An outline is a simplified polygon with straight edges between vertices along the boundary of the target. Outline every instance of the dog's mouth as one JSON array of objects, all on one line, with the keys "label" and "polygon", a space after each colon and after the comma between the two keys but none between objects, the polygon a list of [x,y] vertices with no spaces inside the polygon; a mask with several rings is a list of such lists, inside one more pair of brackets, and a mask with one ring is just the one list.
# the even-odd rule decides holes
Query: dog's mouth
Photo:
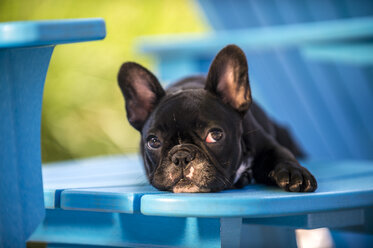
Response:
[{"label": "dog's mouth", "polygon": [[219,175],[215,172],[212,165],[205,162],[191,164],[188,168],[178,168],[174,166],[168,166],[166,169],[157,171],[151,181],[152,185],[161,190],[165,190],[170,191],[174,193],[201,193],[214,192],[219,191],[225,188],[225,184],[222,183],[223,179],[219,179]]},{"label": "dog's mouth", "polygon": [[193,166],[188,167],[190,168],[184,170],[180,170],[174,174],[170,173],[169,175],[170,179],[174,181],[174,185],[170,187],[170,191],[174,192],[175,193],[201,193],[208,192],[212,191],[208,187],[201,185],[195,177],[198,172]]},{"label": "dog's mouth", "polygon": [[190,180],[186,178],[182,178],[181,180],[174,185],[172,191],[175,193],[203,193],[210,192],[211,190],[207,188],[198,186]]},{"label": "dog's mouth", "polygon": [[178,178],[174,182],[173,186],[170,187],[172,192],[177,193],[201,193],[214,192],[219,191],[224,189],[226,185],[222,183],[224,179],[220,179],[218,175],[214,173],[210,174],[203,170],[198,169],[193,167],[188,168],[190,169],[184,171],[184,173],[180,173]]}]

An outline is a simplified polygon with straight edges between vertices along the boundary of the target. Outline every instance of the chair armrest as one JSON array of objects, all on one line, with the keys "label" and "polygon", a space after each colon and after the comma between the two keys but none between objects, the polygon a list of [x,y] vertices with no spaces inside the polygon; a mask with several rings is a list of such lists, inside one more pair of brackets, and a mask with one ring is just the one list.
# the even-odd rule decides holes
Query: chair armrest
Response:
[{"label": "chair armrest", "polygon": [[10,22],[0,23],[0,48],[21,47],[62,44],[103,39],[106,35],[105,24],[104,20],[100,18],[95,18],[93,19],[78,19],[62,20],[40,21],[32,21]]}]

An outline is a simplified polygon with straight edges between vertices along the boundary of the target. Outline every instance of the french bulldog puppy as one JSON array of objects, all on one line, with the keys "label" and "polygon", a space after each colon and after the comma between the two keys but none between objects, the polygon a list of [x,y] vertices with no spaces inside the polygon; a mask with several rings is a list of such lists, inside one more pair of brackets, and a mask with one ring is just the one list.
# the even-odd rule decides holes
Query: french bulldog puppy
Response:
[{"label": "french bulldog puppy", "polygon": [[211,64],[207,77],[188,77],[174,84],[165,91],[155,76],[141,65],[131,62],[124,63],[121,67],[118,76],[118,82],[124,97],[128,120],[132,126],[141,133],[141,153],[149,182],[158,189],[177,193],[184,192],[215,192],[227,189],[243,187],[253,181],[269,185],[276,185],[287,191],[298,192],[311,192],[316,190],[317,183],[313,175],[297,161],[296,156],[303,156],[302,152],[285,129],[269,119],[259,106],[253,102],[250,89],[247,60],[242,50],[234,45],[228,45],[219,52]]}]

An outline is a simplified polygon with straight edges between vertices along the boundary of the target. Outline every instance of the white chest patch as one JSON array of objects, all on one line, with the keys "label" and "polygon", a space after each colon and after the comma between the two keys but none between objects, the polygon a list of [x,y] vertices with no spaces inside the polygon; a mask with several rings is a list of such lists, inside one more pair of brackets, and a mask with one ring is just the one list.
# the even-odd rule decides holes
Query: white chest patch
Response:
[{"label": "white chest patch", "polygon": [[234,181],[234,184],[238,181],[242,174],[244,172],[249,168],[251,167],[251,162],[252,164],[253,159],[254,158],[250,157],[245,161],[243,161],[237,170],[236,173]]}]

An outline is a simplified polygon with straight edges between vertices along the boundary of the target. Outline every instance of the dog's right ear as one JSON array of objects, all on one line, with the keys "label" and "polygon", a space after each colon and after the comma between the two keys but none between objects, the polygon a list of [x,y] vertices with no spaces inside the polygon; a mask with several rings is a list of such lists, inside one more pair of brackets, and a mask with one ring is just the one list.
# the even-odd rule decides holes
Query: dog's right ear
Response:
[{"label": "dog's right ear", "polygon": [[124,96],[128,120],[132,126],[141,132],[143,125],[150,114],[165,94],[165,93],[158,80],[150,71],[138,64],[133,62],[126,62],[121,67],[118,76],[118,82],[123,95]]}]

